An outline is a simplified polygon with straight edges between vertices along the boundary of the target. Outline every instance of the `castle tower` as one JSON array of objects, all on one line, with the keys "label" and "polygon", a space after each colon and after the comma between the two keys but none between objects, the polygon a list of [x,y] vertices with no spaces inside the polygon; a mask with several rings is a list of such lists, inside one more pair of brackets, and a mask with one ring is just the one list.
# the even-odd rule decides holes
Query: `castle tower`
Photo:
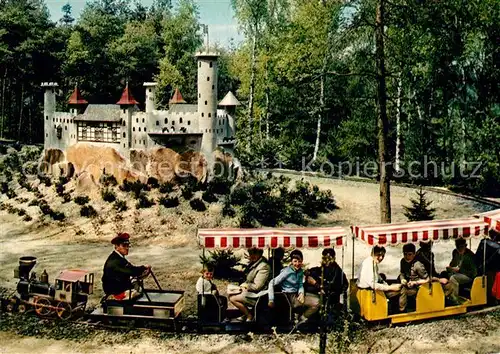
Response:
[{"label": "castle tower", "polygon": [[230,90],[218,105],[224,107],[227,114],[226,126],[227,130],[227,137],[234,138],[236,129],[235,124],[235,120],[236,106],[242,105],[241,104],[234,95]]},{"label": "castle tower", "polygon": [[217,88],[218,66],[217,62],[219,54],[207,52],[200,52],[196,54],[198,67],[198,75],[197,79],[198,93],[198,111],[199,127],[200,131],[203,135],[201,147],[201,152],[204,154],[210,170],[213,163],[213,152],[216,147],[216,136],[215,129],[217,118]]},{"label": "castle tower", "polygon": [[157,83],[155,82],[144,82],[143,86],[145,87],[145,109],[146,113],[153,113],[154,110],[156,110],[156,91]]},{"label": "castle tower", "polygon": [[75,88],[73,92],[68,101],[71,111],[71,113],[75,115],[83,113],[83,111],[85,107],[88,103],[82,96],[79,90],[77,85],[75,85]]},{"label": "castle tower", "polygon": [[121,128],[122,128],[122,135],[120,147],[124,149],[123,151],[128,151],[132,146],[132,140],[133,142],[132,134],[132,130],[133,122],[132,118],[134,106],[138,103],[133,96],[128,86],[128,81],[119,101],[115,104],[120,105],[120,114],[124,123]]},{"label": "castle tower", "polygon": [[55,90],[58,86],[58,84],[54,82],[43,82],[41,87],[45,88],[44,99],[44,148],[46,149],[51,147],[55,138],[55,134],[56,134],[54,126],[54,120],[56,108],[56,95]]}]

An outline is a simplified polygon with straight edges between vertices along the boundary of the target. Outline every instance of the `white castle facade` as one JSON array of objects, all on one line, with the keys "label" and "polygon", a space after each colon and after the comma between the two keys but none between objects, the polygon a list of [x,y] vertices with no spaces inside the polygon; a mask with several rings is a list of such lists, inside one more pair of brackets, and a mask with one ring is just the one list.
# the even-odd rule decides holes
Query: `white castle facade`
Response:
[{"label": "white castle facade", "polygon": [[42,83],[45,89],[44,100],[44,149],[58,149],[64,152],[69,146],[83,142],[106,147],[113,147],[125,157],[129,159],[131,150],[146,150],[156,147],[167,147],[179,152],[190,150],[202,152],[210,164],[213,151],[220,145],[231,151],[234,145],[235,129],[235,109],[240,104],[232,93],[228,92],[222,101],[218,102],[217,95],[218,67],[217,63],[218,53],[200,52],[195,55],[197,59],[197,104],[186,104],[177,88],[170,102],[168,110],[157,110],[155,93],[157,84],[148,82],[144,83],[146,93],[145,111],[140,111],[137,106],[138,102],[133,97],[127,85],[120,100],[114,105],[90,104],[82,98],[77,87],[69,99],[70,112],[56,112],[56,93],[57,83]]}]

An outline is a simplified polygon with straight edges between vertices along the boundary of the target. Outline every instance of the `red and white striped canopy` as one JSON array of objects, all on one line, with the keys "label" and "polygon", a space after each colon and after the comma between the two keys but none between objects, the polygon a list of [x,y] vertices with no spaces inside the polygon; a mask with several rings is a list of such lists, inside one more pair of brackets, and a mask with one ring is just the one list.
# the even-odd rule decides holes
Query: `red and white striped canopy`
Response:
[{"label": "red and white striped canopy", "polygon": [[490,229],[494,229],[495,231],[500,232],[500,209],[490,211],[474,215],[477,217],[483,220],[488,224]]},{"label": "red and white striped canopy", "polygon": [[437,220],[375,225],[365,226],[351,226],[352,230],[356,237],[370,245],[393,245],[418,242],[419,241],[436,240],[462,237],[466,238],[471,236],[480,237],[488,233],[488,225],[481,219],[471,218],[459,219]]},{"label": "red and white striped canopy", "polygon": [[301,248],[341,247],[344,241],[343,240],[347,233],[345,228],[341,227],[331,227],[327,228],[283,228],[261,229],[198,229],[198,241],[200,246],[207,248],[262,248],[294,247]]}]

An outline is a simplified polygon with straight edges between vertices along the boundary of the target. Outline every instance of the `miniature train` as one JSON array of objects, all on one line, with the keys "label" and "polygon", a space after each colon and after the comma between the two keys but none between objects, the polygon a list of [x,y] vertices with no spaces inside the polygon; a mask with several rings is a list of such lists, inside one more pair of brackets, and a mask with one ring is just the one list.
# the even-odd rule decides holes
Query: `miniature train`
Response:
[{"label": "miniature train", "polygon": [[8,299],[5,307],[7,311],[24,313],[30,309],[34,309],[37,314],[41,316],[48,316],[55,313],[60,319],[69,319],[77,313],[82,314],[84,313],[89,295],[93,293],[94,274],[86,271],[77,269],[64,270],[56,277],[54,285],[50,285],[48,275],[45,270],[38,280],[35,272],[31,272],[36,263],[36,257],[28,256],[24,256],[19,259],[19,267],[14,270],[14,277],[19,279],[17,286],[17,294]]}]

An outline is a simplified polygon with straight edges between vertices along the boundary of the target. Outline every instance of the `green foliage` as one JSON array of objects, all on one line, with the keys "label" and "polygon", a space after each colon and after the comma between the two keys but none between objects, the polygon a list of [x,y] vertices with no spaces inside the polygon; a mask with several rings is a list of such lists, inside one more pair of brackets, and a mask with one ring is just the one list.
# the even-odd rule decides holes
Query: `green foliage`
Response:
[{"label": "green foliage", "polygon": [[144,208],[148,208],[154,205],[156,205],[155,204],[154,200],[147,198],[147,196],[145,194],[141,193],[137,199],[138,199],[137,203],[136,204],[136,209]]},{"label": "green foliage", "polygon": [[190,205],[193,210],[197,211],[202,212],[207,210],[205,203],[200,199],[199,198],[195,198],[195,199],[190,200]]},{"label": "green foliage", "polygon": [[157,188],[159,187],[159,183],[157,178],[153,177],[149,177],[146,184],[150,187],[153,188]]},{"label": "green foliage", "polygon": [[114,204],[114,208],[119,212],[122,212],[127,210],[128,209],[127,204],[125,200],[116,200]]},{"label": "green foliage", "polygon": [[107,202],[111,203],[115,201],[116,199],[116,194],[113,190],[106,188],[101,191],[101,193],[102,199]]},{"label": "green foliage", "polygon": [[214,267],[214,277],[220,279],[228,279],[233,280],[238,273],[232,268],[239,263],[241,257],[235,256],[232,250],[216,250],[214,251],[209,251],[207,256],[200,255],[200,260],[203,265],[209,265]]},{"label": "green foliage", "polygon": [[169,193],[173,191],[174,189],[174,184],[170,182],[165,182],[167,183],[162,183],[159,187],[160,194],[161,193]]},{"label": "green foliage", "polygon": [[118,183],[115,176],[111,174],[102,174],[100,178],[100,182],[103,186],[107,187],[112,186],[116,186]]},{"label": "green foliage", "polygon": [[127,181],[129,180],[124,180],[122,185],[118,188],[123,191],[128,192],[132,192],[133,196],[137,199],[139,198],[142,193],[143,195],[143,191],[150,191],[151,188],[146,184],[144,184],[138,180],[133,182]]},{"label": "green foliage", "polygon": [[181,189],[181,193],[182,197],[186,200],[190,200],[194,194],[193,190],[188,186],[182,186]]},{"label": "green foliage", "polygon": [[435,209],[430,207],[433,201],[427,201],[426,194],[421,187],[417,192],[416,190],[417,198],[415,199],[410,199],[411,205],[410,207],[404,206],[403,207],[405,210],[404,215],[407,217],[408,221],[433,220],[434,216]]},{"label": "green foliage", "polygon": [[82,217],[93,218],[97,216],[97,212],[92,205],[83,205],[80,210],[80,214]]},{"label": "green foliage", "polygon": [[90,198],[87,196],[77,196],[76,198],[75,196],[74,202],[79,205],[84,205],[90,201]]},{"label": "green foliage", "polygon": [[71,201],[71,194],[69,193],[65,193],[62,195],[63,199],[63,203],[67,203]]},{"label": "green foliage", "polygon": [[202,193],[202,199],[208,203],[214,203],[218,201],[217,197],[212,191],[207,189],[207,190]]},{"label": "green foliage", "polygon": [[179,205],[179,201],[178,197],[161,197],[158,199],[158,203],[166,208],[171,208],[176,207]]}]

